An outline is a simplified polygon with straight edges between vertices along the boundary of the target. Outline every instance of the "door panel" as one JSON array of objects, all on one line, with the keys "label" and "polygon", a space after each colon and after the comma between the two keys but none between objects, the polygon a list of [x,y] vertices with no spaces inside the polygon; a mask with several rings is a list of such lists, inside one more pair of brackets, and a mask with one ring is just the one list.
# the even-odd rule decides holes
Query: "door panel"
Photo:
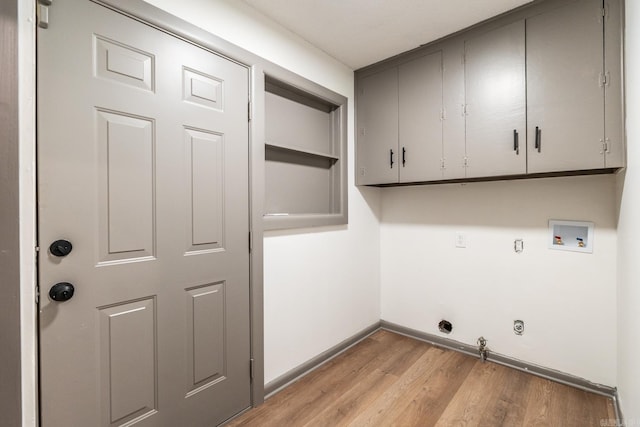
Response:
[{"label": "door panel", "polygon": [[[465,41],[465,86],[466,108],[466,134],[467,178],[475,177],[509,175],[526,173],[526,139],[525,56],[525,28],[522,20]],[[518,148],[514,141],[514,131],[517,132]]]},{"label": "door panel", "polygon": [[442,52],[439,51],[401,65],[399,69],[399,147],[398,154],[400,182],[415,182],[437,180],[442,179],[442,170],[441,166],[443,137],[442,122],[443,95]]},{"label": "door panel", "polygon": [[209,382],[226,376],[226,367],[227,362],[223,344],[225,331],[224,318],[224,297],[225,283],[224,282],[187,290],[188,337],[189,341],[187,358],[189,362],[189,371],[192,380],[189,386],[189,394],[193,393]]},{"label": "door panel", "polygon": [[98,184],[100,223],[99,240],[102,244],[100,262],[154,256],[156,233],[154,220],[155,214],[153,183],[155,179],[154,156],[154,119],[134,117],[125,114],[96,110],[96,116],[99,184]]},{"label": "door panel", "polygon": [[94,36],[94,56],[96,75],[106,79],[110,79],[143,89],[154,91],[154,75],[155,69],[154,58],[151,54],[127,45],[95,35]]},{"label": "door panel", "polygon": [[[527,19],[527,58],[528,136],[530,142],[528,148],[528,173],[580,170],[605,167],[602,146],[604,135],[604,94],[598,79],[603,68],[603,45],[602,2],[598,0],[574,1],[561,8]],[[540,149],[535,148],[536,126],[540,143]]]},{"label": "door panel", "polygon": [[189,238],[187,252],[219,248],[224,247],[223,234],[223,212],[224,176],[223,139],[221,135],[192,129],[185,129],[186,152],[185,165],[187,169],[186,185],[184,189],[185,193],[191,196],[187,204],[187,219],[188,229],[186,234]]},{"label": "door panel", "polygon": [[[248,246],[248,70],[244,67],[88,1],[57,0],[50,8],[51,27],[38,33],[39,195],[39,239],[43,248],[39,258],[42,418],[42,426],[182,425],[199,426],[218,424],[250,405],[249,257]],[[46,293],[56,282],[72,282],[76,288],[72,299],[55,303]],[[59,237],[73,242],[73,252],[60,259],[45,249]]]},{"label": "door panel", "polygon": [[398,182],[398,76],[398,68],[394,68],[366,77],[360,81],[360,96],[358,106],[358,169],[357,173],[359,185],[394,183]]},{"label": "door panel", "polygon": [[[101,377],[100,385],[103,407],[103,419],[109,420],[109,425],[125,423],[134,419],[145,418],[155,414],[158,409],[157,395],[158,389],[156,354],[157,350],[156,329],[156,309],[155,298],[148,298],[138,301],[121,303],[117,305],[98,309],[99,315],[98,325],[100,344],[100,352],[98,356],[101,363],[99,370]],[[43,424],[48,424],[49,420],[43,420]]]}]

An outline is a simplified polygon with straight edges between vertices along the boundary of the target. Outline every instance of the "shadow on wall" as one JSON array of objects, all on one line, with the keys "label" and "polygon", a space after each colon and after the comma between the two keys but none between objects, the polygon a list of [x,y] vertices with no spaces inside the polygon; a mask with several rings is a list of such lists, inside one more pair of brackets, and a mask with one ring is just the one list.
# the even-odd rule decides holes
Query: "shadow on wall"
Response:
[{"label": "shadow on wall", "polygon": [[296,235],[312,234],[332,232],[348,231],[348,225],[337,225],[333,226],[321,226],[317,227],[297,228],[286,229],[270,230],[265,230],[264,235],[266,238],[271,237],[287,236]]},{"label": "shadow on wall", "polygon": [[626,168],[624,168],[615,175],[616,179],[616,197],[615,206],[616,228],[617,230],[618,223],[620,216],[621,209],[625,183],[626,175]]},{"label": "shadow on wall", "polygon": [[265,231],[265,237],[272,237],[311,234],[331,232],[341,232],[348,231],[357,222],[363,220],[363,216],[373,216],[378,223],[380,221],[381,213],[381,196],[384,190],[376,187],[356,187],[350,185],[348,189],[349,193],[349,224],[344,225],[300,228],[285,229]]},{"label": "shadow on wall", "polygon": [[372,213],[379,222],[381,218],[381,196],[385,190],[380,188],[374,187],[359,186],[353,188],[360,194]]},{"label": "shadow on wall", "polygon": [[549,219],[594,221],[597,227],[616,229],[618,200],[616,184],[616,175],[584,176],[547,178],[520,180],[389,188],[383,190],[381,223],[428,225],[498,227],[501,228],[536,228],[545,227]]}]

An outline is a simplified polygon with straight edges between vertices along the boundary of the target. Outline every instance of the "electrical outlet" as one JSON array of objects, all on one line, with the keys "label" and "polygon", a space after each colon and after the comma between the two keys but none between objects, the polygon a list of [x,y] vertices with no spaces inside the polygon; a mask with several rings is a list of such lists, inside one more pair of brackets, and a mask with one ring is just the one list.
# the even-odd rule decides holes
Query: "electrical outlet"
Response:
[{"label": "electrical outlet", "polygon": [[520,320],[514,320],[514,324],[513,329],[515,334],[518,335],[522,335],[524,332],[524,321]]},{"label": "electrical outlet", "polygon": [[466,248],[467,244],[467,239],[465,234],[458,232],[455,237],[455,244],[456,248]]},{"label": "electrical outlet", "polygon": [[514,251],[517,253],[522,253],[524,249],[523,239],[519,238],[521,239],[518,239],[514,240]]}]

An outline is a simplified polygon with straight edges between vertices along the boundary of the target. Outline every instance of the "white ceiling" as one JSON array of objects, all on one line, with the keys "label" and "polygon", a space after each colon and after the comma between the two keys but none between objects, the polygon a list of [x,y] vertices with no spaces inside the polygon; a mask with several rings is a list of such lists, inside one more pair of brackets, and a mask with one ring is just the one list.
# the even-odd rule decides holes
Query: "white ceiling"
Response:
[{"label": "white ceiling", "polygon": [[529,2],[533,0],[243,0],[248,4],[278,23],[353,69],[357,69],[419,46]]}]

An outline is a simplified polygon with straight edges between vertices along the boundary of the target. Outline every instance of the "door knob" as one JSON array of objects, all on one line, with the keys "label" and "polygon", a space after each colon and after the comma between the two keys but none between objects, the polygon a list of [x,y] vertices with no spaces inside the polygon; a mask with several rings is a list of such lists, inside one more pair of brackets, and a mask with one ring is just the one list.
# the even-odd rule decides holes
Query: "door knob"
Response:
[{"label": "door knob", "polygon": [[74,294],[74,287],[71,283],[65,282],[61,282],[54,285],[50,288],[49,295],[51,299],[55,301],[60,302],[66,301],[72,298]]},{"label": "door knob", "polygon": [[52,255],[59,257],[63,257],[68,255],[72,250],[73,247],[70,241],[64,240],[56,240],[50,245],[49,249]]}]

